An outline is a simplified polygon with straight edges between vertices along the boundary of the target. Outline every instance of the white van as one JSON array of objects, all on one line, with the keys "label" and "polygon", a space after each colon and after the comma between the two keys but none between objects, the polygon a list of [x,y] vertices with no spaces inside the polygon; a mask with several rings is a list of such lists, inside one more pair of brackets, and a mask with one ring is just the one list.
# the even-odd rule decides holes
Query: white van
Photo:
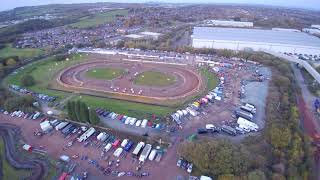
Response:
[{"label": "white van", "polygon": [[152,161],[153,161],[157,153],[157,150],[155,149],[153,149],[150,154],[149,156],[149,160]]},{"label": "white van", "polygon": [[140,120],[138,120],[135,125],[138,127],[141,125],[142,121]]},{"label": "white van", "polygon": [[109,143],[104,147],[105,152],[107,152],[111,149],[112,145],[113,144]]}]

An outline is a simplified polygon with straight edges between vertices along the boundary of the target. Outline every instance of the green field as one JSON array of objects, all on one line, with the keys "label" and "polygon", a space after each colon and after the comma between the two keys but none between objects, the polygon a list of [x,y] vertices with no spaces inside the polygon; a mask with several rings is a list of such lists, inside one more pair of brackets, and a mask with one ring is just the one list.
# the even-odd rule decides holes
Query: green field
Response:
[{"label": "green field", "polygon": [[72,24],[69,26],[76,28],[88,28],[93,27],[107,23],[115,20],[116,19],[116,15],[121,15],[125,16],[128,14],[128,10],[124,9],[120,9],[122,10],[114,10],[107,12],[96,14],[92,16],[88,16],[86,17],[80,18],[80,21]]},{"label": "green field", "polygon": [[1,179],[10,179],[14,180],[23,179],[23,177],[25,177],[29,176],[31,172],[27,170],[20,170],[16,169],[10,165],[6,159],[5,158],[5,147],[4,142],[2,138],[0,138],[0,152],[2,167],[3,178]]},{"label": "green field", "polygon": [[88,105],[93,108],[104,108],[110,111],[113,111],[117,113],[124,114],[128,115],[129,116],[140,118],[147,118],[147,115],[154,114],[158,116],[168,115],[166,114],[173,112],[175,109],[172,108],[159,106],[140,103],[131,102],[122,100],[111,99],[107,98],[102,98],[90,96],[79,96],[72,99],[73,100],[80,100]]},{"label": "green field", "polygon": [[125,71],[123,69],[109,68],[93,68],[95,69],[90,69],[90,70],[86,72],[86,76],[90,78],[105,80],[111,80],[116,78],[122,75]]},{"label": "green field", "polygon": [[149,86],[156,86],[160,87],[163,86],[167,86],[175,83],[175,77],[172,75],[165,74],[160,72],[152,71],[148,71],[141,73],[135,78],[134,83],[138,85]]},{"label": "green field", "polygon": [[27,58],[36,57],[40,55],[44,54],[44,50],[32,48],[24,48],[22,49],[14,48],[9,44],[7,44],[6,48],[0,49],[0,58],[4,58],[12,56],[17,56],[22,59]]},{"label": "green field", "polygon": [[76,64],[82,62],[86,59],[86,55],[81,54],[77,54],[72,57],[67,61],[55,61],[55,58],[53,57],[48,58],[34,63],[26,66],[16,74],[12,75],[10,75],[3,81],[7,84],[13,84],[22,86],[21,85],[21,79],[24,75],[29,74],[33,76],[36,81],[36,85],[27,88],[35,92],[39,92],[47,94],[47,95],[56,96],[61,99],[64,99],[67,94],[67,93],[62,92],[54,91],[47,89],[49,84],[53,79],[57,73],[61,70],[74,64]]}]

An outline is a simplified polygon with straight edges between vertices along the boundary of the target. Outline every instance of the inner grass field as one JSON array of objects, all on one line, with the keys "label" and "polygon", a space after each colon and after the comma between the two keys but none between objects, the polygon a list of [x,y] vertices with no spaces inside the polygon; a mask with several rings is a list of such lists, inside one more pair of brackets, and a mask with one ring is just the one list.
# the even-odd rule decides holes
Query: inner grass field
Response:
[{"label": "inner grass field", "polygon": [[44,54],[45,51],[41,49],[31,48],[23,48],[23,49],[11,47],[13,46],[10,44],[6,44],[6,47],[2,49],[0,49],[0,58],[5,58],[13,56],[17,56],[21,59],[29,58],[34,57],[36,57],[40,55]]},{"label": "inner grass field", "polygon": [[134,83],[138,85],[149,86],[158,86],[158,87],[171,85],[175,83],[175,76],[167,74],[161,72],[153,71],[146,71],[141,73],[135,78]]},{"label": "inner grass field", "polygon": [[88,70],[85,75],[90,78],[105,80],[111,80],[116,78],[122,75],[125,71],[123,69],[111,68],[94,68],[89,70]]},{"label": "inner grass field", "polygon": [[115,20],[118,14],[119,15],[125,16],[128,14],[128,10],[126,9],[121,9],[119,10],[114,10],[107,12],[99,13],[81,18],[80,17],[80,21],[77,22],[70,25],[71,27],[76,28],[88,28],[93,27],[107,23]]}]

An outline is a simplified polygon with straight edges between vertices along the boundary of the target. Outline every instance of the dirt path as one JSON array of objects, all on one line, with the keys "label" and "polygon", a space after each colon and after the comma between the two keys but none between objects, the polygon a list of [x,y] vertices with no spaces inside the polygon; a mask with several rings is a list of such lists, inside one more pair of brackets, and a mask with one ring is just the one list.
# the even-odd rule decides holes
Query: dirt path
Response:
[{"label": "dirt path", "polygon": [[42,179],[46,177],[48,173],[48,166],[47,162],[41,160],[37,158],[38,159],[27,158],[29,159],[20,159],[17,151],[16,150],[16,140],[21,134],[20,128],[14,125],[5,123],[1,123],[0,126],[0,135],[3,139],[5,144],[5,155],[7,160],[10,164],[12,166],[15,168],[20,169],[32,169],[32,173],[30,177],[28,177],[28,179],[37,180]]}]

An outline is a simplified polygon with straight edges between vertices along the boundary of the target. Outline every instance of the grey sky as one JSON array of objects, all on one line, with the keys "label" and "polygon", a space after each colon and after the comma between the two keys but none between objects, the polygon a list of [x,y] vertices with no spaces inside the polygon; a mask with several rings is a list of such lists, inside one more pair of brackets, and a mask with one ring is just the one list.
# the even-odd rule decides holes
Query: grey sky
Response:
[{"label": "grey sky", "polygon": [[[273,5],[277,6],[296,7],[303,8],[320,10],[320,0],[151,0],[152,1],[161,2],[182,3],[182,2],[187,3],[235,3],[256,4]],[[146,2],[151,1],[149,0],[1,0],[1,2],[0,11],[5,10],[12,9],[16,7],[27,6],[31,6],[49,4],[72,3],[77,3],[92,2],[90,3],[99,2]]]}]

